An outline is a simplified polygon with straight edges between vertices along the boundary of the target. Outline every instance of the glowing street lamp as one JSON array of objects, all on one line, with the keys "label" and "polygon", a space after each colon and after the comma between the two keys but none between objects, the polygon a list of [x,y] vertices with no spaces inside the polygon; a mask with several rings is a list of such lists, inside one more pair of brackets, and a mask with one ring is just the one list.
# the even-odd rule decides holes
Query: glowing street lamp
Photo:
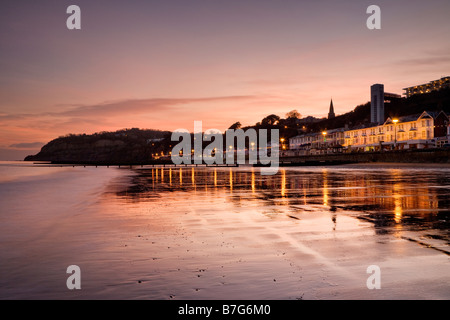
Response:
[{"label": "glowing street lamp", "polygon": [[280,139],[282,150],[286,150],[286,147],[284,143],[285,139],[286,138],[280,138]]},{"label": "glowing street lamp", "polygon": [[397,144],[397,131],[396,127],[399,120],[397,119],[393,119],[392,121],[394,124],[395,132],[395,136],[394,147],[396,150]]},{"label": "glowing street lamp", "polygon": [[323,139],[323,143],[324,141],[323,146],[325,150],[326,147],[326,138],[327,132],[326,131],[322,131]]}]

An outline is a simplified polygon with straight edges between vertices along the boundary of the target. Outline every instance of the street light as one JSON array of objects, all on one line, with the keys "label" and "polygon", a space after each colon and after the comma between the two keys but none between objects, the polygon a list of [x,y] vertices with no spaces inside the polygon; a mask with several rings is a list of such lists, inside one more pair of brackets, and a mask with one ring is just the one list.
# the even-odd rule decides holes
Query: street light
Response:
[{"label": "street light", "polygon": [[326,137],[327,133],[328,132],[324,131],[322,133],[324,140],[323,139],[324,143],[324,150],[326,146],[325,147],[326,141]]},{"label": "street light", "polygon": [[397,147],[397,133],[396,126],[399,120],[397,119],[393,119],[392,122],[394,123],[395,133],[394,149],[398,148]]},{"label": "street light", "polygon": [[281,146],[282,150],[285,150],[286,148],[286,146],[284,144],[285,138],[280,138]]}]

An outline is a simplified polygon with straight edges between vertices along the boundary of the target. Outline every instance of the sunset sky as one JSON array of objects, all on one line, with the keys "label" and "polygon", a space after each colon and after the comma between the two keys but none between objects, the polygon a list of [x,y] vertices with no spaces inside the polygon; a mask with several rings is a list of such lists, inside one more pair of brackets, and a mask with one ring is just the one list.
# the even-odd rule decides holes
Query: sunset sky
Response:
[{"label": "sunset sky", "polygon": [[[404,87],[427,82],[450,74],[450,0],[391,0],[387,1],[323,0],[311,1],[289,0],[107,0],[52,0],[3,0],[0,5],[0,160],[22,159],[25,155],[37,153],[42,145],[56,137],[70,133],[90,133],[135,127],[169,130],[181,128],[193,130],[193,120],[203,120],[203,129],[215,128],[223,130],[238,120],[244,125],[253,125],[272,112],[283,117],[290,110],[297,109],[302,115],[325,116],[332,97],[336,114],[348,112],[358,105],[369,101],[370,85],[383,82],[386,91],[401,94]],[[381,6],[382,30],[368,30],[366,8],[372,4]],[[67,6],[75,4],[81,8],[81,30],[67,30]]]}]

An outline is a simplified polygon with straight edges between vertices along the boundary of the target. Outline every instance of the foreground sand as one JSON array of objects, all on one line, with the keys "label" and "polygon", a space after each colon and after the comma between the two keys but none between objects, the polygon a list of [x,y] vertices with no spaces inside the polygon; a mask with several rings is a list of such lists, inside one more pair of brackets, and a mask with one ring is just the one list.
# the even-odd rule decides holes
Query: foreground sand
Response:
[{"label": "foreground sand", "polygon": [[[448,245],[439,239],[425,238],[422,233],[408,230],[399,223],[387,232],[375,227],[369,215],[338,208],[332,212],[321,190],[316,202],[288,204],[288,198],[274,196],[268,191],[239,189],[235,181],[225,188],[214,188],[187,175],[182,183],[174,180],[178,172],[173,172],[171,183],[179,183],[177,188],[152,190],[141,192],[129,188],[131,172],[123,170],[102,170],[77,168],[55,174],[44,188],[35,188],[32,183],[11,186],[1,205],[9,209],[11,219],[7,220],[3,211],[1,242],[1,267],[0,298],[83,299],[377,299],[450,299],[450,275]],[[82,273],[82,290],[70,291],[66,288],[66,267],[73,264],[80,266]],[[366,285],[368,265],[378,265],[381,269],[381,290],[369,290]],[[18,197],[25,192],[32,193],[25,202]],[[154,183],[167,184],[168,178],[164,172],[164,181],[153,179]]]}]

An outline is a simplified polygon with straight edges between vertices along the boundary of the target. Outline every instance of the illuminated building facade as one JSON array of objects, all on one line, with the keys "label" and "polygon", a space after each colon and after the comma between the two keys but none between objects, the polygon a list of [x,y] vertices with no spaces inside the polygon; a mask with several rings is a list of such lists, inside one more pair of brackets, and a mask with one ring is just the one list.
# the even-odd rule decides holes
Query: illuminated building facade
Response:
[{"label": "illuminated building facade", "polygon": [[351,152],[360,152],[399,149],[419,149],[435,147],[439,147],[448,142],[450,133],[449,124],[449,117],[443,112],[430,112],[424,111],[422,114],[399,117],[398,119],[389,118],[382,124],[371,124],[363,125],[349,129],[343,128],[314,133],[305,134],[294,137],[289,140],[289,151],[288,155],[293,156],[328,153],[333,153],[346,151]]},{"label": "illuminated building facade", "polygon": [[385,149],[418,149],[430,147],[434,147],[434,117],[425,111],[422,114],[406,116],[395,119],[388,118],[383,124],[378,125],[351,129],[345,132],[345,141],[344,148],[350,149],[354,151],[369,151]]},{"label": "illuminated building facade", "polygon": [[439,79],[428,82],[429,83],[404,88],[405,92],[404,94],[406,97],[410,97],[417,94],[422,94],[427,93],[445,88],[450,88],[450,78],[448,75],[447,77],[443,77]]}]

